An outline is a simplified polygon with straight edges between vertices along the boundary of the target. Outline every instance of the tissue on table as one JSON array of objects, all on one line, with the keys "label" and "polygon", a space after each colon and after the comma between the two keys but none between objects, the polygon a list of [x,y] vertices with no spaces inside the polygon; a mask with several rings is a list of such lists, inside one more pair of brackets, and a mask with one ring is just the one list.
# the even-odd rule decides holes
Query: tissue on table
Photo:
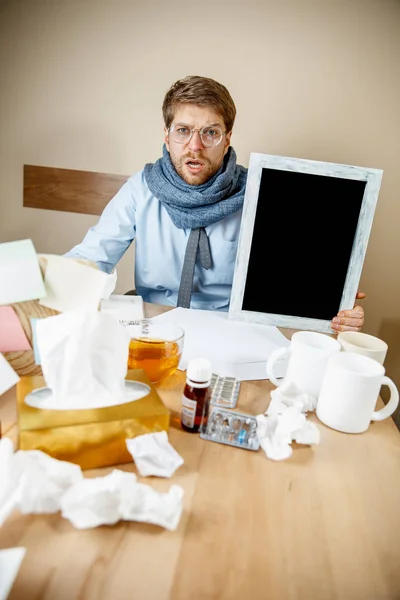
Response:
[{"label": "tissue on table", "polygon": [[269,459],[276,460],[283,460],[290,457],[293,452],[291,445],[293,441],[299,444],[315,445],[320,443],[320,432],[315,423],[307,421],[306,413],[316,409],[316,399],[306,393],[295,384],[289,382],[283,384],[272,391],[270,404],[265,414],[257,415],[257,435],[261,446]]},{"label": "tissue on table", "polygon": [[62,516],[67,519],[78,529],[92,528],[101,525],[111,525],[120,520],[139,521],[158,525],[170,530],[175,530],[181,518],[183,490],[180,486],[172,485],[168,493],[159,493],[147,485],[138,483],[135,475],[118,470],[113,470],[110,474],[102,478],[86,479],[70,487],[61,500]]},{"label": "tissue on table", "polygon": [[127,448],[133,458],[140,475],[145,476],[171,477],[174,473],[184,462],[184,460],[169,442],[167,431],[161,431],[142,435],[126,441]]},{"label": "tissue on table", "polygon": [[293,382],[286,382],[271,391],[270,395],[271,399],[269,406],[266,412],[267,416],[272,416],[282,414],[288,407],[295,407],[304,412],[314,411],[317,404],[317,398],[305,392]]},{"label": "tissue on table", "polygon": [[13,441],[4,437],[0,442],[0,527],[15,508],[26,514],[38,513],[42,514],[62,512],[62,516],[70,520],[73,525],[80,529],[115,523],[121,519],[126,520],[147,522],[173,530],[177,527],[182,511],[183,489],[179,486],[172,486],[167,494],[158,493],[147,485],[137,483],[136,475],[115,470],[109,475],[92,479],[85,479],[79,466],[52,458],[40,451],[14,451]]},{"label": "tissue on table", "polygon": [[19,509],[23,514],[38,513],[54,513],[60,511],[60,500],[65,491],[73,484],[84,478],[81,469],[78,465],[67,462],[57,460],[38,450],[14,452],[13,442],[7,438],[3,438],[0,443],[0,526],[14,509]]},{"label": "tissue on table", "polygon": [[128,354],[130,337],[125,328],[109,315],[94,311],[72,311],[41,320],[37,325],[37,339],[44,376],[22,377],[17,386],[19,437],[19,449],[39,449],[56,458],[79,464],[83,468],[91,468],[129,462],[132,460],[125,443],[125,439],[155,431],[169,430],[170,412],[164,405],[145,373],[141,370],[127,371]]}]

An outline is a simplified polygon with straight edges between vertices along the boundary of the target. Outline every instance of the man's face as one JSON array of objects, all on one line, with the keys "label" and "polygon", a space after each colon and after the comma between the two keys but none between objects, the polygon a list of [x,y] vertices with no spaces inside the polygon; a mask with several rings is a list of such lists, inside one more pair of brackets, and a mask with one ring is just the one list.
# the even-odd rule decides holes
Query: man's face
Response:
[{"label": "man's face", "polygon": [[[205,182],[216,173],[222,164],[224,156],[228,150],[230,143],[231,131],[223,136],[221,141],[217,146],[205,147],[202,142],[198,131],[194,132],[189,142],[182,144],[175,142],[169,134],[165,127],[165,143],[170,155],[172,163],[180,177],[187,183],[193,185],[198,185]],[[183,104],[178,107],[172,124],[182,124],[200,130],[205,126],[219,126],[225,132],[225,125],[222,117],[211,108],[189,104]]]}]

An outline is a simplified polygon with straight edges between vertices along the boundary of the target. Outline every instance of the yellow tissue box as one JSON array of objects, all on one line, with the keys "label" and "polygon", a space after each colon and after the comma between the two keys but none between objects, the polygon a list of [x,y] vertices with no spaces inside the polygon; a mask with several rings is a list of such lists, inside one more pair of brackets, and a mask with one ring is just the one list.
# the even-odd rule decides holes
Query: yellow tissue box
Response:
[{"label": "yellow tissue box", "polygon": [[126,380],[142,382],[150,388],[150,392],[142,398],[123,404],[102,408],[78,410],[54,410],[35,408],[24,403],[25,397],[33,391],[46,386],[43,376],[26,376],[21,378],[17,385],[17,399],[19,436],[18,447],[22,450],[40,450],[55,458],[78,464],[83,469],[102,467],[131,462],[132,458],[126,447],[125,440],[139,435],[163,430],[168,431],[170,423],[170,411],[163,403],[144,371],[140,370],[128,370]]}]

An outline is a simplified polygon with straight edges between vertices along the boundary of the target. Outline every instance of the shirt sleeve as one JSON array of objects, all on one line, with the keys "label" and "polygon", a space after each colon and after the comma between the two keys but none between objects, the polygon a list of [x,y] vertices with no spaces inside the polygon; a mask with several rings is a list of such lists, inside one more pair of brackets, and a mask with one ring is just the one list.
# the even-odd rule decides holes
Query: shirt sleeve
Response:
[{"label": "shirt sleeve", "polygon": [[134,240],[136,232],[136,211],[135,188],[135,175],[125,183],[104,209],[96,225],[89,229],[82,242],[74,247],[63,256],[70,258],[81,258],[95,262],[101,270],[110,273]]}]

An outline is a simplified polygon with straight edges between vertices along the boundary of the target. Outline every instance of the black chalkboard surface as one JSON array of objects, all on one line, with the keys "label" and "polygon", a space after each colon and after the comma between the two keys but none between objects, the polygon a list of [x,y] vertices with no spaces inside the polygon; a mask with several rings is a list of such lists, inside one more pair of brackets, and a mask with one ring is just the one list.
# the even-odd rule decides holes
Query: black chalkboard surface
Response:
[{"label": "black chalkboard surface", "polygon": [[382,177],[382,171],[351,166],[267,155],[251,154],[243,214],[229,314],[230,318],[303,329],[331,332],[330,322],[340,309],[352,307],[356,295]]}]

